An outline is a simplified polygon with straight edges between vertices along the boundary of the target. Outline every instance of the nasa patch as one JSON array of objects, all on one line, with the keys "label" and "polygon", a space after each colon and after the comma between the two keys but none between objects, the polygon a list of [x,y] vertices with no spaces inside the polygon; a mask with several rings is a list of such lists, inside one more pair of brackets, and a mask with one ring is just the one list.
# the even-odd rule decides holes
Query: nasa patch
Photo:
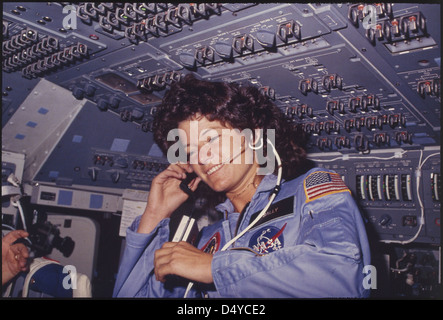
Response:
[{"label": "nasa patch", "polygon": [[270,226],[264,227],[254,233],[249,242],[249,247],[260,254],[267,254],[278,250],[284,247],[284,239],[283,232],[286,226],[286,222],[285,225],[280,229],[276,227]]}]

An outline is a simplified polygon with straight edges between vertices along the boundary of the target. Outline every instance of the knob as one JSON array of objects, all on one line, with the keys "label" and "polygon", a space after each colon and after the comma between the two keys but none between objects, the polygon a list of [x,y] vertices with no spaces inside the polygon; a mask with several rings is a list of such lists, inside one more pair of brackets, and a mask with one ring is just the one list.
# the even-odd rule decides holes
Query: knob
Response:
[{"label": "knob", "polygon": [[87,96],[92,97],[95,93],[97,89],[96,87],[91,84],[87,84],[84,89]]},{"label": "knob", "polygon": [[109,106],[110,104],[111,108],[115,108],[114,109],[118,108],[119,105],[121,101],[117,97],[113,96],[111,98],[110,96],[109,102]]},{"label": "knob", "polygon": [[386,214],[385,214],[381,216],[379,221],[380,225],[385,226],[389,225],[392,221],[392,217],[390,215]]},{"label": "knob", "polygon": [[97,106],[100,110],[105,111],[107,110],[108,106],[108,102],[105,100],[101,98],[100,98],[97,103]]},{"label": "knob", "polygon": [[81,100],[83,99],[85,95],[85,91],[82,89],[78,87],[74,87],[74,90],[73,88],[72,92],[73,95],[76,99]]}]

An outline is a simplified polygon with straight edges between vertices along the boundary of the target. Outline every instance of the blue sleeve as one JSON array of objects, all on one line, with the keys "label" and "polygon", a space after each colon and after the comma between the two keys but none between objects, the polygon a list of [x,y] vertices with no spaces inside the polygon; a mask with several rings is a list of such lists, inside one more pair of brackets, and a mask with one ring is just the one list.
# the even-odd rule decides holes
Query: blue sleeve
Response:
[{"label": "blue sleeve", "polygon": [[307,298],[338,297],[366,297],[368,292],[363,287],[363,267],[369,260],[369,251],[363,224],[360,213],[349,192],[342,192],[325,196],[309,203],[299,203],[295,209],[301,212],[294,216],[301,220],[297,230],[288,230],[289,222],[285,232],[296,233],[295,240],[287,244],[281,249],[265,255],[257,255],[251,250],[231,250],[215,253],[212,264],[213,278],[217,289],[222,297],[240,297],[249,298],[272,297],[278,298],[291,297]]},{"label": "blue sleeve", "polygon": [[183,297],[185,289],[184,286],[170,286],[155,279],[154,270],[154,254],[157,249],[161,248],[162,245],[169,240],[169,219],[162,220],[156,228],[149,234],[136,233],[140,220],[139,216],[127,230],[126,241],[126,245],[119,269],[113,293],[113,297]]}]

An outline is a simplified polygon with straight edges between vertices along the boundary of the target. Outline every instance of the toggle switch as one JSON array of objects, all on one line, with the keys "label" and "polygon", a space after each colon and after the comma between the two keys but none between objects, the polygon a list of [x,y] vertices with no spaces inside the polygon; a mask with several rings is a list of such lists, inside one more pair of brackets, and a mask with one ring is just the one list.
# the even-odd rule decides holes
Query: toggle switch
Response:
[{"label": "toggle switch", "polygon": [[179,3],[177,7],[176,14],[179,20],[187,24],[191,24],[191,11],[189,5],[190,4],[183,3]]},{"label": "toggle switch", "polygon": [[88,171],[88,175],[89,175],[92,181],[96,181],[97,179],[98,174],[98,170],[95,168],[90,168]]},{"label": "toggle switch", "polygon": [[146,77],[148,78],[141,79],[137,81],[137,88],[142,91],[147,92],[151,91],[152,89],[151,82],[152,84],[152,77]]},{"label": "toggle switch", "polygon": [[340,149],[343,147],[348,148],[350,148],[350,139],[348,137],[344,136],[340,136],[335,138],[335,144],[339,150]]},{"label": "toggle switch", "polygon": [[115,173],[114,171],[111,175],[111,179],[113,183],[117,183],[119,181],[120,177],[120,172],[116,171]]},{"label": "toggle switch", "polygon": [[195,60],[201,64],[205,64],[206,62],[207,61],[211,63],[214,62],[215,55],[214,54],[214,49],[213,49],[209,46],[204,46],[197,49],[196,48],[195,55]]},{"label": "toggle switch", "polygon": [[343,79],[337,74],[331,74],[324,76],[322,79],[322,84],[325,90],[329,92],[330,92],[332,88],[336,88],[340,90],[342,90],[343,86]]},{"label": "toggle switch", "polygon": [[298,23],[297,24],[294,20],[290,20],[290,21],[285,22],[278,25],[277,30],[277,35],[280,39],[281,40],[286,43],[289,39],[293,37],[298,40],[302,39],[301,38],[301,29]]},{"label": "toggle switch", "polygon": [[241,54],[245,50],[254,51],[254,39],[250,36],[246,34],[242,34],[244,35],[240,35],[233,38],[232,45],[233,50],[239,54]]},{"label": "toggle switch", "polygon": [[299,88],[300,92],[304,95],[308,95],[306,94],[311,91],[317,94],[318,92],[318,83],[315,79],[311,78],[307,78],[309,79],[304,79],[300,80],[299,84]]},{"label": "toggle switch", "polygon": [[200,17],[206,17],[207,13],[206,8],[207,10],[206,4],[204,3],[191,3],[189,6],[191,14],[195,17],[199,18]]}]

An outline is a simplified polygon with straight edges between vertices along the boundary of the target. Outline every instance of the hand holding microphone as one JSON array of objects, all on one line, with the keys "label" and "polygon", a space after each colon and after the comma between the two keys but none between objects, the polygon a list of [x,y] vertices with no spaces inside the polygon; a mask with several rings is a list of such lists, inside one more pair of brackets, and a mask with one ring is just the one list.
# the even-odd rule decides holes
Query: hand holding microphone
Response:
[{"label": "hand holding microphone", "polygon": [[169,218],[174,211],[189,198],[196,189],[201,180],[200,178],[195,175],[189,165],[185,164],[171,164],[167,169],[160,173],[153,179],[149,193],[147,205],[139,226],[138,232],[145,233],[150,233],[160,221],[166,218]]}]

